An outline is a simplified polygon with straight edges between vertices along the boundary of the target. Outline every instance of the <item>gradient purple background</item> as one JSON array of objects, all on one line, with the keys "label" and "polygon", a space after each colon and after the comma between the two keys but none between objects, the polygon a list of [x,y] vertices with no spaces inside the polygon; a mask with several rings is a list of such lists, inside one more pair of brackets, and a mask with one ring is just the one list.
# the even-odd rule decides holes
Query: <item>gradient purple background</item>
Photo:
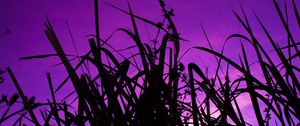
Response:
[{"label": "gradient purple background", "polygon": [[[38,101],[45,97],[49,98],[50,94],[45,74],[45,71],[51,72],[55,84],[61,83],[66,76],[66,72],[62,70],[63,66],[55,67],[50,67],[59,62],[58,58],[50,58],[39,60],[33,60],[19,61],[20,57],[42,54],[54,53],[52,47],[44,34],[44,22],[47,15],[51,21],[65,51],[69,54],[75,54],[65,21],[68,21],[76,43],[79,53],[82,55],[89,49],[86,36],[94,33],[93,0],[87,0],[0,0],[0,34],[4,32],[7,27],[11,30],[13,34],[7,34],[0,38],[0,68],[11,67],[24,90],[25,94],[29,96],[37,96]],[[254,10],[255,11],[275,38],[277,40],[285,45],[286,36],[280,23],[274,7],[271,0],[167,0],[167,5],[175,9],[175,15],[174,20],[182,37],[188,40],[187,42],[182,42],[182,53],[189,48],[195,46],[208,46],[201,29],[201,24],[203,25],[211,41],[214,48],[219,51],[227,37],[233,33],[244,33],[244,31],[239,23],[233,15],[232,10],[236,10],[240,13],[239,1],[243,4],[254,26],[254,31],[259,34],[257,37],[264,42],[265,37],[261,32],[253,15]],[[131,28],[131,24],[129,16],[112,8],[104,3],[100,0],[100,27],[101,37],[107,38],[115,29],[122,27],[127,28]],[[162,20],[162,16],[161,9],[157,0],[130,0],[133,9],[135,14],[149,19],[153,21],[158,22]],[[198,51],[191,51],[183,59],[183,63],[195,62],[201,66],[207,65],[210,70],[214,70],[215,62],[214,58],[206,53],[202,53]],[[119,49],[125,48],[133,44],[125,34],[116,34],[110,42],[110,44]],[[239,46],[239,40],[234,39],[227,45],[225,54],[231,58],[236,59],[240,51]],[[4,84],[0,85],[0,94],[11,94],[17,91],[10,80],[7,75],[3,76],[7,79]],[[143,23],[139,23],[139,28],[143,32],[142,37],[147,40],[154,37],[154,32],[149,25]],[[112,1],[104,0],[107,2],[127,10],[127,5],[126,0],[116,0]],[[62,89],[59,95],[66,94],[71,91],[67,89],[70,85]],[[266,40],[262,45],[273,54],[268,47],[269,45]],[[255,62],[254,53],[249,53],[249,57]],[[244,99],[241,104],[247,107],[248,100]],[[283,0],[278,1],[282,6]],[[249,48],[247,50],[253,50]],[[249,114],[249,117],[253,116]]]}]

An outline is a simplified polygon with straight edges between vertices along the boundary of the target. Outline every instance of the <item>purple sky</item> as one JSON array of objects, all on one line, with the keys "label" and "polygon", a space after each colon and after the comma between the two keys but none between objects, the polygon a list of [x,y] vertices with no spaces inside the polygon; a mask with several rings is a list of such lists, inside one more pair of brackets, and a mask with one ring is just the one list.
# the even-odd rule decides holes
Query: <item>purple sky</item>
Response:
[{"label": "purple sky", "polygon": [[[39,60],[20,61],[19,57],[41,54],[54,53],[52,48],[44,33],[44,21],[48,15],[60,40],[67,54],[75,54],[66,24],[66,20],[68,21],[80,54],[84,54],[89,49],[86,36],[94,33],[93,0],[9,0],[0,0],[0,34],[4,32],[7,27],[11,30],[13,34],[6,34],[0,38],[0,68],[11,67],[24,90],[25,94],[41,98],[50,96],[46,79],[45,71],[51,72],[55,84],[59,83],[64,79],[66,75],[65,71],[61,71],[62,66],[58,67],[50,67],[60,61],[56,58],[51,58]],[[233,33],[243,33],[244,31],[241,26],[233,15],[231,8],[239,12],[239,1],[241,1],[250,16],[255,32],[261,33],[252,12],[255,11],[265,24],[275,38],[280,41],[284,42],[286,35],[279,31],[283,30],[276,13],[271,0],[168,0],[167,5],[175,9],[175,15],[174,20],[182,37],[190,41],[182,43],[182,52],[193,46],[207,46],[201,27],[201,23],[206,30],[214,48],[219,51],[227,36]],[[103,3],[104,1],[100,0],[100,27],[101,37],[105,38],[116,29],[122,27],[131,28],[131,25],[129,16],[114,9]],[[130,0],[134,13],[141,16],[157,22],[161,21],[162,17],[161,9],[157,0]],[[182,61],[186,63],[191,62],[195,62],[202,66],[204,65],[214,67],[214,59],[206,53],[201,53],[198,51],[191,51]],[[128,41],[128,37],[123,34],[118,34],[109,42],[115,47],[119,49],[126,48],[134,43]],[[233,58],[237,58],[239,51],[239,40],[234,40],[229,43],[225,54]],[[0,86],[0,94],[10,94],[16,91],[9,78],[5,76],[6,82]],[[154,34],[150,26],[143,23],[139,23],[139,28],[146,34],[141,34],[145,41],[149,36],[153,38]],[[112,1],[104,0],[110,3],[126,10],[127,6],[126,0],[116,0]],[[264,35],[256,36],[264,41]],[[269,44],[262,43],[267,49]],[[67,88],[63,88],[63,91],[70,92]],[[249,54],[250,57],[254,55]]]}]

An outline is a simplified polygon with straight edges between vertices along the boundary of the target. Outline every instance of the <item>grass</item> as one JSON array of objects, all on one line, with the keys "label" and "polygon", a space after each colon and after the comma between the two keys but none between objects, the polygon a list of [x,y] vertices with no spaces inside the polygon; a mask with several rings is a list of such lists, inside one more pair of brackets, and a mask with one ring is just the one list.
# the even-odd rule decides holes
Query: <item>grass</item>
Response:
[{"label": "grass", "polygon": [[4,72],[1,68],[0,71],[0,84],[4,82],[4,78],[2,76],[5,72],[5,70]]},{"label": "grass", "polygon": [[[287,46],[281,48],[255,13],[256,18],[268,41],[281,61],[275,62],[275,58],[270,56],[253,31],[250,22],[242,7],[241,15],[233,10],[233,14],[242,25],[247,34],[232,34],[226,39],[238,38],[251,44],[248,48],[254,48],[256,58],[263,75],[263,79],[257,77],[252,73],[256,69],[251,69],[247,52],[243,43],[241,43],[241,52],[238,63],[223,55],[224,46],[220,54],[211,47],[194,47],[193,49],[209,53],[215,57],[218,64],[214,77],[208,76],[196,63],[183,64],[179,62],[180,43],[183,39],[179,35],[176,27],[172,19],[174,15],[173,10],[167,10],[164,0],[159,0],[164,16],[162,23],[156,23],[134,14],[128,1],[129,10],[127,11],[110,4],[110,6],[130,16],[132,29],[119,28],[115,32],[122,32],[128,35],[136,44],[130,47],[137,47],[138,53],[122,59],[116,58],[115,52],[121,55],[119,50],[114,49],[108,42],[110,37],[106,39],[100,37],[98,10],[98,1],[94,0],[95,16],[95,27],[96,33],[94,38],[89,38],[90,51],[81,56],[66,55],[48,18],[45,23],[45,33],[56,53],[35,56],[23,57],[23,60],[56,56],[60,59],[68,74],[64,82],[54,87],[50,73],[46,73],[52,98],[45,103],[34,103],[34,97],[28,100],[11,69],[6,68],[18,92],[8,100],[7,96],[2,96],[0,104],[7,105],[5,112],[0,119],[0,124],[17,115],[16,124],[22,124],[23,117],[34,125],[108,125],[141,125],[145,126],[162,125],[200,125],[204,126],[217,125],[237,125],[241,126],[252,125],[270,125],[271,121],[278,125],[298,125],[300,118],[300,102],[299,95],[300,87],[298,75],[300,70],[298,62],[300,55],[295,35],[292,34],[287,17],[286,6],[285,11],[281,10],[277,1],[273,1],[277,13],[288,38]],[[152,47],[141,39],[136,19],[157,28],[157,35],[163,36],[160,40],[158,36],[155,40],[158,45]],[[256,122],[249,122],[245,120],[247,113],[242,112],[238,98],[245,94],[249,95]],[[57,100],[55,95],[65,84],[70,79],[74,91],[61,101]],[[20,96],[25,107],[8,114],[11,108]],[[292,0],[292,8],[297,24],[300,29],[300,19],[296,1]],[[230,81],[231,74],[228,67],[238,70],[241,76]],[[89,71],[94,68],[97,72],[95,76],[88,72],[78,73],[79,68]],[[79,60],[78,65],[72,66],[69,56]],[[220,74],[223,69],[221,62],[227,64],[224,75]],[[128,71],[133,69],[137,71],[134,75],[130,75]],[[40,111],[38,119],[34,111]],[[70,96],[77,97],[70,102]],[[205,36],[211,46],[208,38],[203,28]],[[168,48],[168,43],[174,46]],[[187,74],[184,67],[187,67]],[[73,111],[74,106],[78,107]],[[93,65],[88,67],[88,63]],[[261,108],[266,105],[266,109]]]}]

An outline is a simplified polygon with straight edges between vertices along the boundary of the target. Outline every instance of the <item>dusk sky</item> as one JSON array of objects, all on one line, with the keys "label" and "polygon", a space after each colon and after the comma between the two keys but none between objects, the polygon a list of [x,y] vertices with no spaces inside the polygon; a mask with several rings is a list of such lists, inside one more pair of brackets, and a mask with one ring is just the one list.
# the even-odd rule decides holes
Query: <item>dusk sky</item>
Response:
[{"label": "dusk sky", "polygon": [[[5,34],[0,37],[0,68],[11,67],[14,72],[26,95],[33,96],[37,96],[38,101],[45,97],[49,98],[50,94],[45,73],[47,71],[51,73],[55,86],[63,81],[67,75],[62,66],[52,67],[52,65],[59,63],[59,58],[53,57],[44,59],[24,60],[20,60],[21,57],[28,56],[55,53],[43,30],[45,29],[44,22],[48,16],[60,41],[67,54],[75,54],[75,52],[66,23],[68,22],[80,55],[85,54],[89,49],[88,40],[88,35],[95,33],[94,27],[93,0],[0,0],[0,34],[4,33],[6,29],[11,30],[11,34]],[[245,33],[240,24],[234,16],[231,10],[235,10],[241,15],[239,2],[241,2],[250,18],[254,27],[254,32],[261,33],[261,29],[256,25],[257,21],[254,17],[254,11],[278,41],[286,42],[286,35],[281,32],[283,28],[279,21],[278,16],[273,5],[272,0],[167,0],[167,7],[172,7],[175,11],[174,21],[181,36],[188,41],[182,41],[181,54],[189,48],[196,46],[209,47],[201,29],[201,23],[206,31],[214,49],[219,51],[229,35],[235,33]],[[126,10],[128,9],[126,0],[99,0],[100,8],[99,12],[100,18],[100,37],[107,38],[116,28],[128,28],[132,29],[129,16],[103,3],[106,2]],[[159,22],[163,19],[158,0],[129,0],[135,14],[146,18],[155,22]],[[202,66],[209,66],[213,70],[215,63],[215,58],[206,53],[192,50],[183,59],[184,63],[194,62]],[[123,49],[134,44],[122,33],[115,34],[110,42],[116,49]],[[238,58],[238,53],[240,53],[240,40],[233,39],[227,44],[225,54],[234,59]],[[17,91],[6,73],[4,76],[5,80],[4,84],[0,85],[0,94],[11,94]],[[145,42],[154,37],[155,33],[150,26],[142,22],[138,22],[139,28],[144,34],[141,35]],[[262,43],[272,56],[271,48],[268,48],[269,43]],[[60,93],[64,94],[70,92],[66,86]],[[260,33],[258,37],[263,41],[265,36]],[[283,0],[279,0],[279,2],[282,6]],[[291,6],[290,0],[288,0],[288,6]],[[254,53],[248,55],[253,57]]]}]

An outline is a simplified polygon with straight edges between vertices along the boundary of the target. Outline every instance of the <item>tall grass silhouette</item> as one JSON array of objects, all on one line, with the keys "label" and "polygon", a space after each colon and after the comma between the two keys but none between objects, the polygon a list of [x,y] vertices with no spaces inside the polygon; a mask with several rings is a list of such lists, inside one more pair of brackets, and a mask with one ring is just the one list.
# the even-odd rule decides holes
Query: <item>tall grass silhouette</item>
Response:
[{"label": "tall grass silhouette", "polygon": [[[243,42],[240,48],[242,52],[239,56],[239,62],[236,62],[223,54],[224,46],[221,52],[217,52],[210,47],[194,47],[193,49],[208,53],[214,56],[218,65],[213,77],[209,76],[195,63],[184,64],[180,63],[180,44],[182,40],[172,19],[174,14],[172,9],[167,9],[164,0],[159,0],[163,14],[163,20],[160,24],[135,15],[128,2],[128,11],[107,3],[110,6],[131,17],[132,29],[119,28],[114,32],[120,32],[128,35],[135,44],[124,51],[134,47],[139,51],[129,57],[122,56],[121,52],[108,43],[112,35],[105,39],[100,37],[98,9],[98,1],[94,0],[95,16],[95,26],[96,34],[88,39],[90,50],[84,55],[71,56],[65,53],[49,19],[45,23],[45,33],[56,53],[25,57],[21,60],[52,57],[58,57],[68,74],[64,82],[56,86],[52,82],[51,73],[46,73],[51,94],[51,99],[47,99],[47,103],[38,103],[34,101],[34,97],[28,99],[11,69],[6,69],[18,92],[9,98],[2,96],[0,104],[6,104],[5,112],[0,118],[0,124],[17,115],[14,125],[21,124],[24,119],[35,125],[100,125],[111,126],[128,125],[157,126],[166,125],[177,126],[199,125],[203,126],[220,125],[234,125],[243,126],[256,124],[260,126],[272,124],[283,125],[299,125],[300,115],[300,102],[299,95],[300,87],[298,75],[300,71],[299,64],[300,53],[298,47],[299,43],[291,32],[287,16],[287,7],[285,2],[285,11],[281,10],[277,1],[273,1],[277,13],[288,37],[287,45],[281,48],[257,15],[255,15],[260,27],[280,60],[275,62],[275,58],[270,56],[253,31],[250,22],[242,7],[241,14],[233,10],[233,14],[242,25],[247,34],[234,33],[226,39],[238,38],[250,44],[249,48],[254,48],[259,68],[251,69],[247,52]],[[146,23],[157,29],[157,36],[154,40],[156,46],[152,47],[141,39],[139,29],[136,20]],[[256,122],[247,122],[245,118],[246,113],[242,110],[237,99],[244,94],[248,94]],[[68,83],[70,79],[74,91],[61,101],[56,100],[55,93]],[[300,18],[296,3],[292,0],[292,8],[295,19],[300,31]],[[20,96],[24,108],[10,112],[12,107],[18,100]],[[242,75],[230,81],[231,73],[229,67],[236,69]],[[252,72],[260,69],[264,78],[257,78]],[[94,70],[98,73],[94,76],[89,72],[78,73],[80,67],[86,71]],[[79,63],[74,66],[70,64],[72,59],[79,59]],[[76,95],[76,99],[69,100],[71,95]],[[123,59],[117,59],[116,54],[121,55]],[[136,70],[133,76],[128,70]],[[226,63],[226,68],[222,67],[221,62]],[[225,76],[220,74],[223,69]],[[205,37],[209,40],[204,30]],[[264,110],[262,106],[267,106]]]}]

